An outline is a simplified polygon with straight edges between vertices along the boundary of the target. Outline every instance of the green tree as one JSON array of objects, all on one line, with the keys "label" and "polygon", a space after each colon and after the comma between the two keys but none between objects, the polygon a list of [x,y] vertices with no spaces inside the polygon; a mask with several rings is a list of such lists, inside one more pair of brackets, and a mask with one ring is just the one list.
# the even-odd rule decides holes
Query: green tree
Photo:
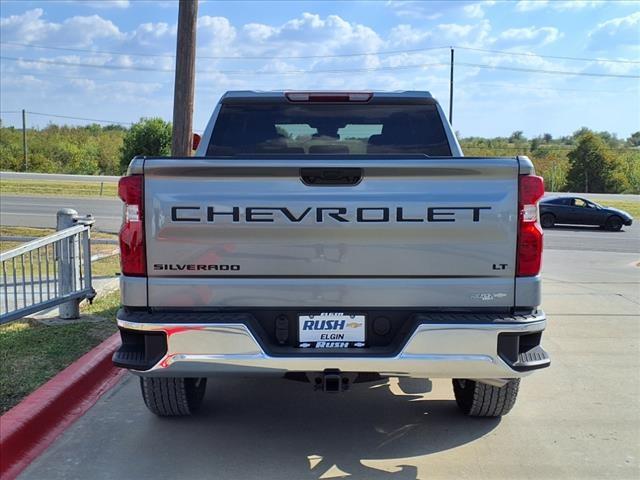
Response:
[{"label": "green tree", "polygon": [[534,152],[539,149],[541,144],[541,139],[538,137],[536,137],[532,139],[530,145],[530,149],[533,153]]},{"label": "green tree", "polygon": [[640,131],[635,131],[637,132],[632,133],[630,137],[627,139],[627,143],[632,146],[636,147],[640,146]]},{"label": "green tree", "polygon": [[514,131],[511,135],[508,140],[509,143],[514,143],[519,142],[524,140],[523,131]]},{"label": "green tree", "polygon": [[124,172],[132,158],[137,155],[160,156],[165,156],[170,155],[172,136],[172,128],[170,123],[166,122],[160,118],[142,118],[129,129],[124,138],[121,151],[120,162],[121,171]]},{"label": "green tree", "polygon": [[545,190],[555,192],[564,191],[567,181],[568,161],[565,152],[552,148],[542,147],[536,151],[536,155],[532,159],[535,167],[536,173],[544,178],[545,184]]},{"label": "green tree", "polygon": [[567,177],[569,190],[588,193],[616,193],[624,189],[615,173],[618,166],[615,157],[609,154],[607,147],[602,138],[592,132],[588,131],[579,136],[576,147],[567,154],[570,164]]}]

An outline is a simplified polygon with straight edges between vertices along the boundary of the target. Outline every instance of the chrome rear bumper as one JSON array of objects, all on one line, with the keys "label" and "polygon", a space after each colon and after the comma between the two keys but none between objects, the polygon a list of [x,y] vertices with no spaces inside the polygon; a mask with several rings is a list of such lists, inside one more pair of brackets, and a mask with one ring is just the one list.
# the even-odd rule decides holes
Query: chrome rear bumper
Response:
[{"label": "chrome rear bumper", "polygon": [[[383,375],[406,376],[421,378],[513,378],[526,376],[533,369],[548,366],[549,362],[545,352],[538,345],[535,356],[543,356],[543,362],[532,367],[518,368],[498,352],[498,336],[502,334],[523,335],[539,333],[546,327],[546,321],[543,311],[520,317],[521,321],[484,323],[471,321],[471,314],[469,323],[419,323],[399,352],[389,356],[359,354],[341,355],[338,351],[323,356],[312,351],[300,349],[299,353],[283,355],[268,353],[245,323],[172,323],[167,320],[171,314],[162,313],[162,323],[149,322],[141,323],[118,318],[118,326],[126,331],[143,333],[160,332],[166,334],[166,352],[148,369],[131,371],[137,374],[147,376],[212,376],[224,373],[277,374],[288,372],[316,372],[330,369],[345,372],[375,372]],[[119,366],[127,366],[120,362]]]}]

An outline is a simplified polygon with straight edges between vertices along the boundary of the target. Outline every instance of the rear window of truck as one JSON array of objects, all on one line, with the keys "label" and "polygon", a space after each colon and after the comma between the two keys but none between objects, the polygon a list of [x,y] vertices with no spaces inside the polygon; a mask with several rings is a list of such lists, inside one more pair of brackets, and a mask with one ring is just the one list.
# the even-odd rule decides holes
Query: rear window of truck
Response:
[{"label": "rear window of truck", "polygon": [[408,154],[425,154],[431,156],[451,156],[451,151],[436,105],[421,105],[315,104],[223,104],[216,120],[211,140],[207,150],[207,156],[229,156],[258,154],[327,155]]}]

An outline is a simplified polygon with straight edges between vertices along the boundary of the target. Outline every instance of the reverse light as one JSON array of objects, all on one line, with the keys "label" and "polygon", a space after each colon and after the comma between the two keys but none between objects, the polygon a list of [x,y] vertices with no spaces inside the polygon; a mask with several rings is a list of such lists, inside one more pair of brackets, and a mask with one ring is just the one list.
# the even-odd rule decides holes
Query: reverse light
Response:
[{"label": "reverse light", "polygon": [[123,275],[130,276],[146,276],[146,263],[144,229],[143,190],[143,175],[132,175],[123,177],[119,180],[118,189],[118,195],[124,203],[124,214],[123,223],[119,233],[121,270]]},{"label": "reverse light", "polygon": [[519,223],[517,253],[517,276],[522,277],[539,275],[541,267],[543,244],[543,235],[538,216],[539,208],[538,204],[544,193],[544,182],[542,177],[531,175],[522,175],[519,179]]}]

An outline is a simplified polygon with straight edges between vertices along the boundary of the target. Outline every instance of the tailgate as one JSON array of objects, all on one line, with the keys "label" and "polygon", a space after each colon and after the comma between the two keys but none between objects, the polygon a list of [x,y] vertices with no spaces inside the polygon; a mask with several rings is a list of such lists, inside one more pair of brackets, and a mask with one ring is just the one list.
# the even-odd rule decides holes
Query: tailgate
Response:
[{"label": "tailgate", "polygon": [[[291,306],[331,300],[335,304],[367,305],[360,302],[406,303],[410,305],[435,306],[512,305],[517,233],[518,161],[514,158],[464,158],[447,158],[339,160],[331,159],[147,159],[144,164],[145,184],[145,220],[150,304],[239,305],[254,301],[261,305],[281,304],[286,296]],[[348,167],[360,177],[350,185],[303,182],[306,172],[334,177]],[[383,300],[376,300],[375,292],[388,292]]]}]

